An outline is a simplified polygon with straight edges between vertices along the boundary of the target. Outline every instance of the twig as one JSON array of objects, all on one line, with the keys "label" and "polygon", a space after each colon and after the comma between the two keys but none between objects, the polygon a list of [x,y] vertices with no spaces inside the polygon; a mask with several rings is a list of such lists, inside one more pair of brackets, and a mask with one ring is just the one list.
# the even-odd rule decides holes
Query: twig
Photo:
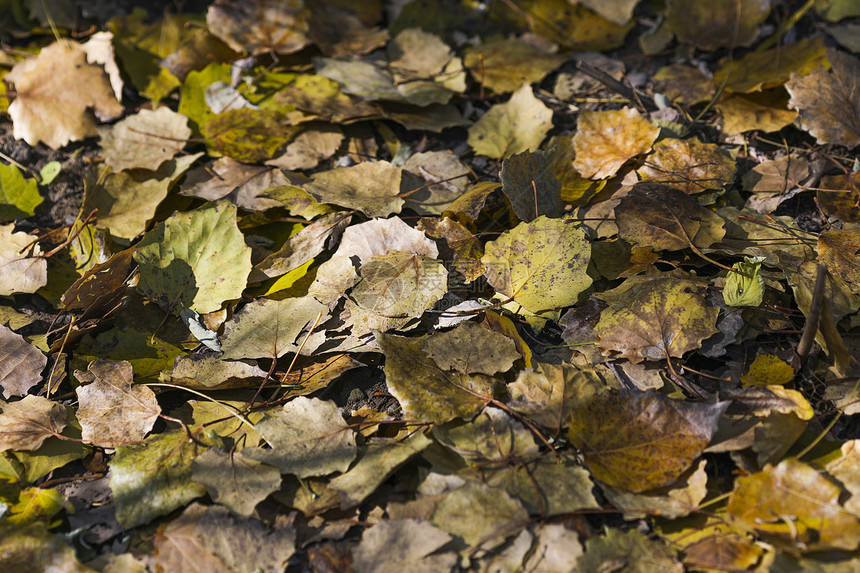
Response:
[{"label": "twig", "polygon": [[659,106],[654,102],[653,98],[649,96],[623,84],[605,72],[581,60],[576,60],[576,67],[577,69],[601,83],[611,90],[626,98],[634,103],[640,102],[645,111],[655,111],[659,110]]},{"label": "twig", "polygon": [[810,309],[805,322],[800,340],[795,352],[799,359],[802,361],[808,356],[813,342],[818,330],[824,294],[826,273],[827,268],[825,264],[819,263],[817,266],[817,273]]}]

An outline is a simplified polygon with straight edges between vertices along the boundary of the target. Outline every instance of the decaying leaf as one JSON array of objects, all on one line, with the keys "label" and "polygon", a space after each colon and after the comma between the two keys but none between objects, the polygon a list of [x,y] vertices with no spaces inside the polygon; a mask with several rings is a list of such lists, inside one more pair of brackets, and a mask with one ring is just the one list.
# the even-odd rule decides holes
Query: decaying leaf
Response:
[{"label": "decaying leaf", "polygon": [[185,140],[192,136],[187,117],[172,111],[166,107],[161,107],[156,110],[142,110],[136,114],[126,118],[102,132],[101,143],[106,163],[115,171],[137,168],[156,170],[165,162],[173,158],[185,146]]},{"label": "decaying leaf", "polygon": [[262,299],[246,304],[225,326],[221,342],[224,359],[260,358],[277,358],[288,352],[296,352],[301,341],[296,340],[304,328],[322,314],[327,315],[327,308],[312,297],[308,296],[299,298],[287,298],[282,300]]},{"label": "decaying leaf", "polygon": [[17,293],[33,293],[47,284],[47,261],[40,257],[41,249],[31,236],[22,232],[14,232],[15,224],[0,225],[0,295],[5,296]]},{"label": "decaying leaf", "polygon": [[724,220],[716,214],[700,205],[686,194],[676,189],[655,183],[639,183],[624,197],[615,209],[616,223],[618,227],[619,237],[632,243],[650,247],[655,250],[680,250],[694,246],[700,248],[708,247],[722,239],[725,234]]},{"label": "decaying leaf", "polygon": [[399,212],[404,202],[399,196],[401,181],[401,169],[383,161],[364,162],[351,167],[344,167],[320,172],[312,177],[311,182],[304,185],[303,189],[312,195],[319,201],[359,210],[369,217],[383,217]]},{"label": "decaying leaf", "polygon": [[800,76],[793,74],[785,86],[791,96],[789,106],[799,111],[802,127],[815,137],[820,144],[836,143],[850,149],[860,145],[860,79],[860,60],[847,54],[830,49],[826,53],[832,67],[831,73],[820,69],[808,75]]},{"label": "decaying leaf", "polygon": [[466,49],[464,64],[469,70],[474,80],[488,89],[501,94],[515,91],[524,83],[532,84],[540,81],[554,69],[562,64],[565,58],[559,55],[547,53],[519,39],[511,38],[482,44]]},{"label": "decaying leaf", "polygon": [[594,397],[584,404],[573,407],[569,433],[571,441],[582,450],[586,464],[597,479],[611,486],[635,492],[641,492],[669,485],[680,477],[701,453],[717,429],[717,422],[729,403],[701,404],[673,400],[657,392],[623,392],[611,390]]},{"label": "decaying leaf", "polygon": [[584,177],[592,179],[603,179],[614,175],[626,161],[634,157],[648,152],[659,134],[659,129],[640,115],[636,109],[626,107],[619,111],[583,112],[579,117],[577,131],[573,140],[576,153],[574,168]]},{"label": "decaying leaf", "polygon": [[494,105],[469,130],[468,144],[474,149],[475,153],[498,159],[504,158],[528,150],[536,150],[545,137],[552,125],[552,112],[539,100],[534,95],[529,84],[524,84],[512,94],[508,103]]},{"label": "decaying leaf", "polygon": [[443,370],[423,351],[426,336],[411,338],[381,334],[376,337],[386,357],[385,371],[387,387],[400,403],[406,417],[418,421],[433,421],[440,423],[457,418],[471,418],[493,397],[493,380],[483,375],[470,376]]},{"label": "decaying leaf", "polygon": [[[396,571],[409,571],[417,573],[450,571],[457,562],[457,556],[454,552],[435,553],[451,539],[450,535],[426,521],[408,519],[384,521],[364,531],[361,541],[353,554],[352,568],[357,573],[386,573]],[[395,559],[382,561],[378,557],[384,553],[390,553]]]},{"label": "decaying leaf", "polygon": [[558,217],[562,214],[561,183],[554,174],[555,158],[552,152],[537,151],[533,153],[527,151],[509,157],[503,161],[499,177],[503,185],[502,190],[508,198],[515,213],[521,221],[529,222],[540,216]]},{"label": "decaying leaf", "polygon": [[704,284],[676,277],[659,276],[651,278],[641,277],[630,277],[620,286],[602,295],[611,305],[601,312],[600,320],[594,329],[599,337],[598,343],[606,353],[617,352],[635,364],[645,360],[662,360],[668,357],[681,357],[686,352],[700,347],[702,341],[717,332],[716,321],[720,309],[706,304]]},{"label": "decaying leaf", "polygon": [[211,33],[221,39],[237,52],[247,52],[253,54],[272,52],[287,54],[300,50],[311,41],[307,38],[309,13],[303,0],[290,0],[286,2],[271,0],[219,0],[210,5],[207,15],[207,24]]},{"label": "decaying leaf", "polygon": [[117,521],[125,527],[132,527],[145,524],[159,516],[167,514],[206,494],[205,486],[191,480],[193,459],[210,445],[222,445],[221,440],[216,437],[205,436],[202,430],[195,430],[195,440],[191,440],[181,428],[148,437],[142,445],[119,446],[110,464],[111,472],[110,485],[115,501]]},{"label": "decaying leaf", "polygon": [[696,140],[664,139],[654,145],[654,151],[648,157],[644,166],[637,171],[642,181],[650,181],[664,184],[691,195],[709,190],[720,190],[734,179],[735,165],[731,156],[717,145],[702,143]]},{"label": "decaying leaf", "polygon": [[763,471],[744,477],[737,478],[734,489],[728,501],[728,512],[745,525],[774,540],[792,544],[806,550],[838,549],[854,551],[860,543],[860,519],[845,511],[839,502],[840,488],[812,467],[796,459],[789,458],[774,466],[766,466]]},{"label": "decaying leaf", "polygon": [[745,257],[745,261],[736,263],[731,267],[735,270],[726,276],[726,284],[723,289],[724,302],[730,306],[757,306],[762,303],[764,292],[764,280],[760,273],[760,268],[765,257]]},{"label": "decaying leaf", "polygon": [[139,441],[151,430],[161,411],[153,391],[146,386],[134,384],[131,364],[127,361],[115,362],[98,359],[89,364],[86,372],[76,371],[75,376],[82,385],[75,389],[80,403],[76,416],[81,425],[83,439],[88,442],[104,446]]},{"label": "decaying leaf", "polygon": [[59,537],[48,532],[45,524],[37,523],[21,526],[4,521],[0,526],[0,566],[9,571],[61,571],[65,573],[92,573],[93,569],[85,566],[77,560],[74,549]]},{"label": "decaying leaf", "polygon": [[12,396],[24,396],[27,391],[42,380],[42,372],[47,364],[47,357],[39,350],[30,344],[21,336],[5,326],[0,325],[0,385],[3,389],[3,397],[7,399]]},{"label": "decaying leaf", "polygon": [[39,396],[27,395],[20,401],[1,404],[2,412],[0,416],[0,451],[13,449],[34,451],[40,448],[48,437],[60,435],[66,425],[66,409],[63,405]]},{"label": "decaying leaf", "polygon": [[613,528],[607,530],[605,536],[587,540],[585,553],[577,560],[576,571],[599,571],[608,563],[613,569],[620,564],[631,573],[647,573],[656,569],[668,573],[683,573],[684,565],[678,561],[676,552],[658,540],[653,540],[637,530],[623,531]]},{"label": "decaying leaf", "polygon": [[285,404],[281,411],[265,416],[255,427],[272,449],[248,448],[243,450],[245,457],[275,466],[284,474],[291,474],[301,478],[345,471],[356,455],[355,434],[343,420],[334,403],[303,397],[298,397]]},{"label": "decaying leaf", "polygon": [[38,56],[18,63],[3,79],[15,85],[16,99],[10,105],[8,111],[13,120],[15,137],[33,146],[42,141],[51,148],[57,149],[72,141],[77,141],[97,134],[95,119],[89,110],[93,109],[99,119],[108,120],[118,117],[123,111],[122,105],[116,100],[109,81],[102,68],[89,64],[84,50],[79,44],[66,40],[45,47]]},{"label": "decaying leaf", "polygon": [[668,0],[666,7],[666,16],[667,22],[680,41],[693,44],[702,50],[712,50],[722,47],[734,48],[751,45],[758,35],[760,26],[769,15],[771,2],[767,0],[716,0],[705,3],[690,4],[681,0]]},{"label": "decaying leaf", "polygon": [[191,479],[204,485],[213,501],[222,504],[236,514],[250,518],[256,505],[271,493],[279,489],[281,482],[281,472],[275,467],[247,458],[243,452],[230,452],[214,447],[207,450],[193,460]]},{"label": "decaying leaf", "polygon": [[451,331],[432,335],[424,342],[423,351],[441,368],[447,370],[455,370],[463,374],[481,373],[491,375],[509,370],[516,360],[521,357],[513,341],[504,335],[485,328],[473,322],[464,322]]}]

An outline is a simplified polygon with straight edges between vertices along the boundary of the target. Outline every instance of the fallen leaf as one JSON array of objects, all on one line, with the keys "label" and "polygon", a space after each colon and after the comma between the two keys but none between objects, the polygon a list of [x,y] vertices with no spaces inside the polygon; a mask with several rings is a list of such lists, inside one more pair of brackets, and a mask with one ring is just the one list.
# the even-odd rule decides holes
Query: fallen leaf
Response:
[{"label": "fallen leaf", "polygon": [[37,522],[50,524],[55,516],[62,511],[72,511],[73,507],[66,497],[55,489],[33,487],[22,490],[18,497],[18,502],[8,507],[9,514],[7,518],[10,523],[21,525]]},{"label": "fallen leaf", "polygon": [[654,145],[653,151],[646,159],[646,163],[636,171],[641,180],[660,183],[682,191],[690,195],[710,190],[721,190],[735,179],[735,162],[729,154],[717,145],[702,143],[694,139],[684,140],[667,138],[660,141]]},{"label": "fallen leaf", "polygon": [[281,472],[275,467],[245,457],[242,451],[237,452],[227,451],[214,447],[207,450],[193,460],[191,479],[204,485],[213,501],[223,505],[235,514],[247,517],[252,515],[257,504],[273,492],[279,489],[281,484]]},{"label": "fallen leaf", "polygon": [[[408,571],[418,573],[427,573],[449,571],[456,565],[458,558],[454,552],[435,553],[450,540],[451,536],[428,522],[412,519],[383,521],[365,530],[360,542],[353,552],[352,569],[357,573],[387,573],[397,571]],[[379,560],[380,554],[390,554],[394,559]]]},{"label": "fallen leaf", "polygon": [[206,21],[210,32],[238,52],[245,52],[255,55],[272,52],[288,54],[298,51],[310,43],[307,35],[309,31],[309,12],[302,0],[291,0],[284,2],[273,0],[217,0],[208,9]]},{"label": "fallen leaf", "polygon": [[157,517],[168,514],[207,493],[204,486],[191,480],[193,459],[209,445],[222,445],[220,439],[208,437],[200,430],[195,430],[195,442],[183,430],[177,429],[148,437],[143,445],[118,446],[115,454],[109,465],[111,470],[110,487],[114,496],[116,519],[125,528],[147,524]]},{"label": "fallen leaf", "polygon": [[204,132],[215,151],[244,163],[261,163],[275,157],[295,136],[302,128],[292,126],[287,114],[274,110],[245,108],[227,110],[214,116],[202,127]]},{"label": "fallen leaf", "polygon": [[827,270],[833,275],[843,280],[854,293],[860,292],[860,268],[858,264],[859,259],[857,254],[860,249],[860,235],[852,226],[841,229],[835,229],[822,232],[819,236],[818,244],[816,249],[819,256],[819,261],[827,266]]},{"label": "fallen leaf", "polygon": [[14,165],[0,164],[0,221],[9,221],[21,217],[28,217],[33,215],[36,207],[40,205],[43,200],[38,191],[38,185],[35,179],[25,179],[18,167]]},{"label": "fallen leaf", "polygon": [[566,60],[564,56],[548,53],[519,39],[511,38],[484,43],[465,50],[464,63],[474,80],[488,89],[498,94],[513,92],[525,83],[532,84],[540,81]]},{"label": "fallen leaf", "polygon": [[42,381],[42,372],[47,364],[47,357],[39,350],[26,341],[22,336],[14,332],[6,326],[0,325],[0,384],[3,388],[3,397],[7,399],[12,396],[25,396],[29,389]]},{"label": "fallen leaf", "polygon": [[529,555],[524,565],[526,571],[540,571],[544,573],[569,573],[571,565],[582,555],[583,549],[576,532],[568,529],[562,524],[542,524],[537,530],[537,537],[534,549]]},{"label": "fallen leaf", "polygon": [[0,283],[0,296],[7,296],[18,293],[34,293],[47,284],[47,260],[39,256],[43,253],[37,243],[29,234],[22,232],[14,232],[15,224],[0,225]]},{"label": "fallen leaf", "polygon": [[430,522],[463,540],[469,547],[480,547],[487,550],[497,547],[507,538],[528,522],[528,514],[520,502],[510,496],[502,489],[491,487],[481,483],[469,481],[465,485],[446,494],[437,504]]},{"label": "fallen leaf", "polygon": [[306,177],[293,175],[289,176],[270,166],[252,165],[243,164],[229,157],[222,157],[210,165],[191,171],[182,186],[181,194],[210,201],[227,200],[248,211],[261,211],[282,205],[276,198],[267,196],[266,192],[278,187],[308,181]]},{"label": "fallen leaf", "polygon": [[725,303],[730,306],[758,306],[762,303],[764,292],[764,280],[760,273],[761,267],[764,257],[745,257],[744,261],[733,264],[732,268],[735,272],[728,273],[723,291],[723,298]]},{"label": "fallen leaf", "polygon": [[727,97],[714,106],[723,117],[723,131],[728,137],[753,130],[759,130],[765,132],[776,132],[793,123],[798,116],[798,112],[787,109],[788,101],[783,90],[773,90],[764,92]]},{"label": "fallen leaf", "polygon": [[334,403],[300,396],[285,404],[282,410],[266,416],[254,427],[272,448],[247,448],[243,450],[245,457],[274,466],[283,474],[290,474],[303,478],[345,471],[356,456],[355,434],[346,423]]},{"label": "fallen leaf", "polygon": [[78,44],[64,39],[43,49],[38,56],[20,62],[3,78],[15,85],[16,98],[9,106],[8,112],[13,119],[13,134],[15,138],[24,140],[33,147],[41,141],[53,149],[57,149],[72,141],[78,141],[97,134],[95,121],[88,109],[92,108],[99,118],[105,120],[114,119],[123,113],[123,107],[115,98],[109,81],[102,68],[89,64],[84,49]]},{"label": "fallen leaf", "polygon": [[755,358],[746,373],[741,378],[742,386],[758,386],[785,385],[790,383],[794,378],[795,373],[793,368],[787,363],[776,356],[769,354],[761,354]]},{"label": "fallen leaf", "polygon": [[136,114],[128,117],[101,132],[101,144],[106,163],[115,171],[138,168],[156,170],[165,162],[171,159],[184,148],[186,141],[191,135],[187,117],[172,111],[166,107],[161,107],[156,110],[142,110]]},{"label": "fallen leaf", "polygon": [[[627,34],[634,24],[632,20],[623,26],[603,17],[584,4],[571,5],[567,0],[546,0],[525,5],[524,16],[530,30],[542,37],[572,50],[585,51],[597,51],[610,50],[621,46]],[[610,9],[608,3],[600,3],[606,10]]]},{"label": "fallen leaf", "polygon": [[322,161],[331,157],[339,148],[344,138],[343,131],[336,125],[321,124],[310,129],[306,129],[294,137],[287,146],[283,154],[266,162],[267,165],[275,166],[281,169],[292,170],[310,169],[315,167]]},{"label": "fallen leaf", "polygon": [[180,516],[157,532],[154,539],[156,566],[163,571],[228,573],[277,573],[282,572],[295,552],[296,534],[292,527],[268,528],[256,519],[237,517],[222,507],[206,507],[194,502]]},{"label": "fallen leaf", "polygon": [[632,243],[658,250],[680,250],[692,247],[707,248],[722,239],[725,234],[724,220],[712,211],[704,207],[681,191],[656,183],[639,183],[620,202],[615,208],[615,214],[619,237]]},{"label": "fallen leaf", "polygon": [[353,334],[360,337],[374,330],[385,331],[404,327],[410,320],[418,318],[448,291],[448,272],[442,264],[411,252],[392,251],[385,255],[375,255],[363,263],[360,269],[361,281],[353,289],[347,307],[352,314]]},{"label": "fallen leaf", "polygon": [[825,49],[824,38],[819,37],[814,39],[802,38],[795,43],[779,46],[770,50],[750,52],[738,60],[726,59],[721,67],[714,74],[713,83],[733,92],[742,93],[758,92],[768,89],[780,87],[788,81],[793,73],[803,77],[819,68],[829,66]]},{"label": "fallen leaf", "polygon": [[173,368],[163,380],[191,389],[226,389],[230,388],[254,386],[259,384],[266,374],[259,366],[240,361],[223,360],[218,357],[204,354],[198,355],[193,355],[187,356],[178,356],[175,360]]},{"label": "fallen leaf", "polygon": [[146,386],[133,384],[132,365],[128,361],[116,362],[98,359],[90,363],[86,372],[76,371],[75,376],[82,385],[75,389],[79,402],[77,418],[81,425],[83,441],[106,447],[118,444],[139,441],[151,430],[161,411],[153,391]]},{"label": "fallen leaf", "polygon": [[689,475],[681,480],[681,484],[659,494],[652,495],[637,493],[616,489],[604,484],[600,487],[610,503],[625,514],[625,520],[649,514],[656,514],[665,519],[676,519],[689,515],[697,509],[708,493],[707,483],[708,479],[705,469],[707,461],[701,458],[694,471],[688,471]]},{"label": "fallen leaf", "polygon": [[517,359],[521,358],[513,341],[502,334],[492,331],[473,322],[464,322],[451,331],[431,335],[424,343],[423,350],[439,367],[445,370],[455,370],[463,374],[481,373],[491,375],[509,370]]},{"label": "fallen leaf", "polygon": [[512,155],[503,161],[499,176],[502,183],[502,190],[510,202],[514,212],[521,221],[529,222],[540,216],[560,217],[562,213],[561,183],[555,175],[555,157],[553,153],[543,151],[527,152]]},{"label": "fallen leaf", "polygon": [[599,337],[598,345],[603,349],[606,356],[615,351],[635,364],[646,360],[662,360],[668,357],[682,357],[686,352],[699,348],[702,341],[718,331],[715,325],[720,309],[706,303],[704,284],[691,279],[687,280],[678,277],[658,275],[650,278],[641,276],[631,277],[615,289],[603,293],[601,297],[609,302],[609,307],[602,311],[599,322],[594,329]]},{"label": "fallen leaf", "polygon": [[537,457],[539,450],[534,437],[524,425],[502,410],[491,406],[484,410],[473,420],[464,424],[436,426],[432,432],[440,443],[458,454],[471,463],[481,464],[488,461],[503,462],[511,458],[528,459]]},{"label": "fallen leaf", "polygon": [[449,151],[432,151],[413,154],[403,165],[403,169],[420,177],[426,182],[417,188],[409,191],[405,198],[405,206],[422,215],[438,215],[447,210],[452,202],[462,195],[471,175],[471,169],[463,164],[458,157]]},{"label": "fallen leaf", "polygon": [[841,447],[841,457],[827,463],[826,468],[829,474],[838,479],[851,494],[851,496],[845,503],[845,509],[851,512],[855,515],[860,515],[860,470],[860,440],[855,439],[844,442]]},{"label": "fallen leaf", "polygon": [[769,15],[771,2],[767,0],[716,0],[707,3],[691,5],[681,0],[669,0],[666,5],[665,17],[669,26],[675,33],[679,41],[693,45],[703,50],[714,50],[720,48],[733,48],[750,46],[758,36],[761,25]]},{"label": "fallen leaf", "polygon": [[[175,213],[146,234],[136,248],[133,259],[139,263],[140,279],[136,290],[159,305],[167,312],[177,314],[186,307],[199,313],[208,313],[219,309],[225,300],[240,298],[251,269],[250,257],[251,249],[246,246],[243,236],[236,225],[237,208],[231,204],[223,202],[204,206],[194,211]],[[230,269],[229,277],[223,274],[225,267]]]},{"label": "fallen leaf", "polygon": [[569,434],[572,443],[582,451],[585,462],[595,478],[611,486],[638,493],[669,485],[679,478],[701,454],[716,431],[718,422],[729,403],[705,404],[677,401],[655,392],[625,392],[610,390],[573,409]]},{"label": "fallen leaf", "polygon": [[444,238],[454,254],[453,261],[454,268],[462,274],[468,282],[473,281],[484,274],[485,268],[481,260],[484,253],[483,247],[477,237],[459,222],[452,218],[446,216],[441,218],[423,217],[416,227],[434,238]]},{"label": "fallen leaf", "polygon": [[860,520],[843,509],[838,500],[842,489],[810,466],[793,458],[789,458],[774,466],[767,465],[761,472],[736,478],[734,489],[728,501],[727,509],[732,517],[770,539],[803,551],[832,549],[854,551],[860,543]]},{"label": "fallen leaf", "polygon": [[44,524],[36,523],[25,526],[18,526],[8,522],[0,523],[0,567],[8,571],[34,572],[93,573],[94,570],[81,564],[76,558],[74,548],[49,532]]},{"label": "fallen leaf", "polygon": [[21,401],[0,404],[3,412],[0,416],[0,451],[11,450],[25,450],[34,451],[39,449],[47,438],[60,435],[66,425],[66,409],[63,405],[39,396],[27,395]]},{"label": "fallen leaf", "polygon": [[514,410],[524,415],[531,421],[541,426],[557,431],[569,425],[571,408],[588,400],[593,396],[609,388],[618,388],[617,383],[607,381],[592,367],[577,368],[571,364],[563,363],[558,365],[541,362],[536,369],[521,371],[515,381],[507,386],[511,399],[508,405]]},{"label": "fallen leaf", "polygon": [[507,103],[493,105],[469,130],[468,143],[477,154],[499,159],[529,150],[536,150],[552,126],[552,111],[536,98],[528,84],[523,84],[512,95]]},{"label": "fallen leaf", "polygon": [[659,134],[659,129],[640,115],[637,109],[626,107],[618,111],[582,112],[578,121],[577,131],[573,140],[576,156],[573,164],[575,169],[584,177],[591,179],[603,179],[613,175],[631,158],[648,152]]},{"label": "fallen leaf", "polygon": [[401,169],[385,161],[363,162],[351,167],[342,167],[320,172],[313,176],[311,181],[301,187],[322,203],[329,203],[352,209],[357,209],[369,217],[383,217],[399,212],[404,202],[399,196],[401,183]]},{"label": "fallen leaf", "polygon": [[667,573],[682,573],[685,567],[678,560],[676,552],[658,540],[653,540],[637,530],[623,531],[609,527],[604,536],[592,538],[586,541],[585,553],[576,560],[576,571],[600,573],[609,563],[610,570],[616,570],[616,567],[623,567],[626,573],[649,573],[657,570]]},{"label": "fallen leaf", "polygon": [[374,438],[368,441],[362,449],[358,461],[346,472],[332,479],[328,484],[339,496],[341,509],[346,509],[359,504],[372,493],[402,464],[431,445],[433,441],[422,432],[418,431],[404,439],[396,438]]},{"label": "fallen leaf", "polygon": [[821,69],[803,76],[792,73],[791,79],[784,86],[791,96],[789,106],[800,113],[800,120],[802,128],[814,136],[819,144],[837,144],[852,149],[860,144],[860,88],[860,60],[837,50],[827,49],[827,57],[832,67],[831,73]]},{"label": "fallen leaf", "polygon": [[485,245],[485,253],[481,260],[486,267],[485,276],[496,291],[496,298],[514,301],[527,310],[534,313],[573,305],[580,295],[592,282],[586,271],[590,253],[590,247],[581,228],[571,219],[552,219],[542,216],[528,223],[521,223]]},{"label": "fallen leaf", "polygon": [[263,358],[276,358],[298,350],[297,338],[304,328],[321,314],[326,317],[328,308],[311,297],[307,296],[299,298],[288,298],[281,300],[265,299],[261,298],[246,305],[225,324],[221,342],[224,359]]},{"label": "fallen leaf", "polygon": [[387,360],[384,368],[386,384],[403,409],[405,417],[417,421],[430,421],[441,423],[457,418],[470,418],[480,411],[487,402],[493,398],[493,380],[482,375],[469,376],[442,370],[422,349],[427,336],[409,338],[380,333],[376,338]]},{"label": "fallen leaf", "polygon": [[710,100],[715,92],[714,82],[712,78],[705,75],[697,68],[690,65],[676,64],[662,67],[653,75],[654,91],[663,94],[671,100],[690,105]]}]

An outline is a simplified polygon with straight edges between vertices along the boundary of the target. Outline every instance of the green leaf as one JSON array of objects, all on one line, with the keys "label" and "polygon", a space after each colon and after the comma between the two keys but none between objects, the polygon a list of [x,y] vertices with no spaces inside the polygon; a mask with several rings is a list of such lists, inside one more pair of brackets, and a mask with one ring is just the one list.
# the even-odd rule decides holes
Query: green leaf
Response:
[{"label": "green leaf", "polygon": [[75,557],[75,550],[58,537],[48,533],[44,524],[36,523],[25,526],[17,526],[7,522],[0,522],[0,567],[3,571],[29,573],[53,571],[67,573],[93,573],[93,570],[81,564]]},{"label": "green leaf", "polygon": [[207,447],[203,443],[220,446],[220,440],[205,436],[201,429],[195,431],[195,440],[191,440],[181,428],[147,438],[144,445],[119,446],[110,464],[111,472],[110,487],[114,495],[117,521],[126,528],[147,524],[158,516],[165,515],[188,504],[192,500],[207,494],[204,486],[191,480],[193,460]]},{"label": "green leaf", "polygon": [[207,122],[204,129],[205,135],[210,138],[215,150],[236,160],[248,163],[260,163],[274,157],[298,132],[301,128],[291,126],[287,116],[280,112],[272,110],[243,108],[225,111],[215,116]]},{"label": "green leaf", "polygon": [[533,314],[573,305],[581,294],[592,282],[586,271],[590,256],[590,247],[582,230],[570,219],[552,219],[542,216],[529,223],[523,223],[485,245],[485,253],[481,260],[486,267],[485,276],[497,293],[496,297],[504,300],[511,299]]},{"label": "green leaf", "polygon": [[43,200],[38,191],[38,185],[35,179],[25,179],[18,168],[13,165],[7,165],[0,163],[0,220],[9,221],[14,219],[32,216],[36,208]]},{"label": "green leaf", "polygon": [[724,301],[728,306],[759,306],[763,300],[764,288],[764,281],[760,272],[762,263],[766,257],[745,257],[744,261],[733,264],[732,268],[738,272],[732,272],[727,275],[726,282],[722,292]]},{"label": "green leaf", "polygon": [[71,510],[71,505],[63,494],[53,489],[46,489],[35,487],[23,490],[19,496],[18,502],[9,508],[10,514],[8,521],[15,524],[22,525],[39,521],[47,524],[59,513],[65,509]]},{"label": "green leaf", "polygon": [[208,107],[205,94],[207,86],[219,81],[229,83],[231,79],[231,67],[228,63],[210,63],[201,71],[191,71],[186,77],[181,89],[178,113],[187,116],[195,135],[201,134],[203,126],[215,115]]},{"label": "green leaf", "polygon": [[220,201],[189,212],[175,213],[144,236],[133,255],[140,266],[140,279],[136,289],[144,296],[157,303],[167,312],[177,314],[185,307],[202,314],[218,310],[225,300],[240,298],[251,269],[251,252],[236,224],[237,206]]}]

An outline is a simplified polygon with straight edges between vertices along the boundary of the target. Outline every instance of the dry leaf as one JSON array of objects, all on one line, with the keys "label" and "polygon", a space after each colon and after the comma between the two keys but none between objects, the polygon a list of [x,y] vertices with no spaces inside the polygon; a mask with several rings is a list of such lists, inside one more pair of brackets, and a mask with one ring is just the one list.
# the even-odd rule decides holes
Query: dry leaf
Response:
[{"label": "dry leaf", "polygon": [[0,403],[3,412],[0,416],[0,451],[11,450],[38,450],[47,438],[60,435],[66,425],[66,408],[60,404],[39,396],[27,395],[20,401],[8,403]]},{"label": "dry leaf", "polygon": [[590,112],[585,111],[579,116],[577,132],[574,138],[574,146],[576,153],[574,168],[584,177],[592,179],[603,179],[614,175],[626,161],[638,155],[648,152],[659,134],[659,129],[640,115],[636,109],[626,107],[616,111]]},{"label": "dry leaf", "polygon": [[55,150],[71,142],[97,135],[96,122],[89,110],[93,109],[100,119],[107,120],[115,118],[122,114],[124,108],[117,101],[107,77],[101,68],[88,63],[84,49],[78,44],[65,40],[44,48],[38,56],[18,63],[3,79],[14,84],[17,96],[8,109],[14,125],[14,136],[34,146],[41,141]]}]

